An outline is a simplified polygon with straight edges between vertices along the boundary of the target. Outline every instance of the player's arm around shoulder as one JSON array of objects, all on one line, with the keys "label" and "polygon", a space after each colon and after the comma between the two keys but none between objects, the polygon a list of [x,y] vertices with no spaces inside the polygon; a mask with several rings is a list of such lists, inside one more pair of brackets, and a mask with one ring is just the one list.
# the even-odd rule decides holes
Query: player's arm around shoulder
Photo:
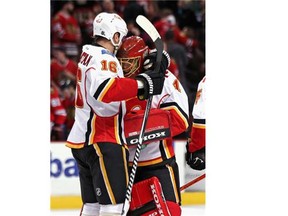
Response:
[{"label": "player's arm around shoulder", "polygon": [[[93,53],[92,58],[88,57],[91,60],[86,64],[87,71],[85,72],[90,84],[89,93],[97,100],[106,103],[125,100],[136,96],[138,91],[137,81],[133,79],[123,77],[123,72],[118,60],[113,54],[104,49],[97,47],[87,46],[85,47],[92,50],[88,53]],[[80,58],[80,65],[82,60],[85,64],[85,56],[82,58],[84,59]],[[81,56],[84,55],[84,50]]]}]

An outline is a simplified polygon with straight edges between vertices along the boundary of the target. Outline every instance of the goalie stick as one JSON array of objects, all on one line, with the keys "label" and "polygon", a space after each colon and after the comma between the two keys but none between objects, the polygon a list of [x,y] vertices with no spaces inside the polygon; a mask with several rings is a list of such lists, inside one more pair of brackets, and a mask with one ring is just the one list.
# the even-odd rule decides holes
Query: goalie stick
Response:
[{"label": "goalie stick", "polygon": [[[141,149],[143,141],[145,129],[148,117],[151,107],[153,96],[149,96],[145,110],[142,123],[137,146],[135,154],[133,159],[133,163],[131,172],[129,178],[128,186],[126,191],[125,202],[124,202],[121,215],[126,215],[128,212],[130,206],[131,198],[131,194],[134,181]],[[153,42],[154,42],[157,53],[156,58],[156,65],[154,70],[155,72],[159,72],[163,49],[163,43],[160,36],[158,32],[151,22],[145,17],[141,15],[138,15],[136,19],[136,23],[149,35]]]}]

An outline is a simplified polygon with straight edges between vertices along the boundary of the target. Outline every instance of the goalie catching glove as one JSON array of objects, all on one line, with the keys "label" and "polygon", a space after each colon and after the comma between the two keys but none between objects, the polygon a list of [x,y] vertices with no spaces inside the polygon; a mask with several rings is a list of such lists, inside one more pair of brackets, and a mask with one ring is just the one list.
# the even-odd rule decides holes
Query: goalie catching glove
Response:
[{"label": "goalie catching glove", "polygon": [[[155,69],[156,57],[157,53],[155,51],[151,51],[144,59],[143,66],[144,70],[153,70]],[[162,58],[160,68],[160,73],[164,73],[165,74],[167,68],[169,67],[170,63],[170,57],[168,53],[164,50],[162,54]]]},{"label": "goalie catching glove", "polygon": [[143,69],[144,67],[144,72],[136,76],[136,79],[143,82],[144,86],[143,88],[138,90],[138,99],[142,100],[147,99],[150,97],[148,96],[161,94],[163,88],[165,77],[165,73],[170,63],[170,59],[169,54],[165,51],[163,51],[160,66],[159,72],[155,72],[154,70],[156,65],[156,62],[157,52],[152,52],[147,56],[144,58]]}]

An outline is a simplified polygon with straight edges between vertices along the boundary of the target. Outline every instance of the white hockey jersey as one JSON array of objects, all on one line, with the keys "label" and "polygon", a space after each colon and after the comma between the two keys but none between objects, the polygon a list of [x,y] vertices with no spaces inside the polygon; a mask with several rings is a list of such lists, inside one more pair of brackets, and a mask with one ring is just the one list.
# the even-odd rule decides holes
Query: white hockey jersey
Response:
[{"label": "white hockey jersey", "polygon": [[204,77],[199,83],[198,85],[197,92],[194,105],[192,114],[194,119],[204,119],[206,118],[205,113],[205,107],[206,95],[205,90],[206,92],[205,83],[206,77]]},{"label": "white hockey jersey", "polygon": [[[171,116],[171,130],[172,136],[177,135],[185,131],[188,127],[188,114],[189,110],[188,105],[188,98],[186,93],[179,81],[171,72],[167,70],[165,76],[164,88],[161,94],[153,96],[151,108],[160,108],[169,111]],[[138,166],[144,166],[156,164],[161,163],[161,162],[174,156],[173,144],[171,138],[163,140],[152,142],[148,144],[142,144],[142,148],[140,154],[138,162]],[[129,100],[126,103],[127,112],[130,111],[142,109],[145,110],[146,105],[146,101],[141,101],[136,98]],[[135,153],[137,145],[129,145],[129,160],[130,164],[132,163]]]},{"label": "white hockey jersey", "polygon": [[75,121],[67,140],[66,146],[73,148],[81,148],[87,145],[93,144],[97,142],[110,142],[120,144],[125,143],[125,138],[123,130],[123,117],[126,112],[125,104],[124,100],[137,96],[138,89],[136,80],[128,78],[124,78],[122,69],[116,56],[103,47],[90,45],[84,45],[78,66],[76,88],[75,111]]},{"label": "white hockey jersey", "polygon": [[199,83],[195,100],[192,113],[193,118],[193,122],[190,135],[189,150],[189,152],[194,152],[203,148],[206,144],[206,138],[205,140],[206,132],[206,116],[205,112],[206,94],[206,87],[205,89],[206,83],[206,77],[204,77]]}]

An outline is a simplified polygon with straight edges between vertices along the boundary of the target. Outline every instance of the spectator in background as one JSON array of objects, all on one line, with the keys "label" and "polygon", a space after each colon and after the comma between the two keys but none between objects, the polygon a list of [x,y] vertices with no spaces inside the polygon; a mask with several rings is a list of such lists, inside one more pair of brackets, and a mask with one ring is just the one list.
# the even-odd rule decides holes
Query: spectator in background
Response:
[{"label": "spectator in background", "polygon": [[153,23],[158,20],[160,19],[159,13],[160,11],[159,2],[161,1],[151,1],[147,0],[149,1],[143,1],[142,4],[139,4],[144,8],[145,14],[145,16]]},{"label": "spectator in background", "polygon": [[154,25],[155,27],[158,31],[161,37],[164,38],[167,31],[169,30],[173,31],[174,35],[174,40],[178,43],[184,45],[187,49],[191,49],[191,47],[196,45],[197,43],[189,38],[180,31],[182,30],[178,27],[175,16],[174,15],[170,9],[165,9],[161,10],[161,19],[155,22]]},{"label": "spectator in background", "polygon": [[175,41],[174,32],[173,30],[167,30],[167,32],[165,34],[164,38],[167,50],[168,54],[169,52],[170,57],[174,59],[178,67],[179,71],[179,79],[183,86],[183,87],[188,95],[189,95],[189,86],[188,88],[189,83],[187,83],[186,74],[186,67],[188,63],[187,52],[184,46],[185,45],[179,44],[179,43]]},{"label": "spectator in background", "polygon": [[50,86],[50,121],[51,137],[51,141],[62,141],[66,140],[65,122],[66,120],[67,115],[65,110],[61,102],[57,89],[52,86]]},{"label": "spectator in background", "polygon": [[70,80],[66,80],[61,86],[62,96],[62,104],[66,111],[67,115],[65,124],[66,126],[66,135],[68,135],[72,127],[74,122],[75,110],[75,97],[76,93],[75,86],[75,82],[74,82]]},{"label": "spectator in background", "polygon": [[92,26],[94,18],[101,12],[102,12],[102,8],[101,3],[97,1],[79,0],[75,2],[75,5],[74,16],[77,20],[81,30],[82,41],[82,45],[91,43],[92,33],[93,30]]},{"label": "spectator in background", "polygon": [[159,8],[164,9],[169,9],[174,13],[172,14],[176,14],[178,10],[178,4],[179,0],[174,1],[176,0],[172,1],[156,1]]},{"label": "spectator in background", "polygon": [[135,22],[137,16],[140,15],[144,15],[145,17],[145,12],[143,6],[140,5],[137,1],[133,0],[130,1],[129,0],[123,12],[123,19],[127,22],[133,21]]},{"label": "spectator in background", "polygon": [[[187,61],[184,73],[185,75],[185,83],[183,83],[184,87],[187,92],[189,98],[189,102],[190,112],[192,112],[192,108],[194,103],[195,98],[198,84],[205,75],[205,0],[195,1],[191,1],[179,0],[177,3],[177,10],[173,10],[175,17],[177,21],[176,24],[180,31],[181,37],[186,38],[194,43],[190,46],[185,46],[186,60]],[[173,30],[174,36],[174,42],[178,42],[178,44],[185,45],[179,41],[176,36],[178,32]],[[173,16],[170,15],[169,10],[166,13],[164,10],[164,15],[167,14],[169,19],[173,22]],[[180,64],[179,67],[180,74],[182,74],[182,68]],[[175,56],[180,56],[177,52]],[[168,32],[168,40],[170,36]],[[173,53],[169,55],[174,56]]]},{"label": "spectator in background", "polygon": [[53,48],[64,47],[66,55],[75,60],[78,58],[79,53],[78,46],[81,45],[81,33],[80,28],[78,24],[78,21],[73,17],[74,5],[73,1],[58,1],[61,6],[61,7],[60,11],[56,13],[52,19],[51,25],[52,29],[52,46]]},{"label": "spectator in background", "polygon": [[140,28],[139,30],[138,26],[135,21],[138,15],[142,15],[146,17],[153,23],[157,20],[159,19],[159,10],[157,1],[152,1],[146,0],[148,1],[142,0],[144,1],[131,0],[133,1],[128,1],[128,2],[123,12],[123,15],[124,19],[127,23],[129,32],[128,33],[127,37],[130,36],[140,36],[145,42],[147,46],[151,49],[155,48],[153,43],[149,35],[144,31]]},{"label": "spectator in background", "polygon": [[115,5],[113,0],[102,0],[102,8],[103,12],[114,13],[118,13],[118,15],[122,17],[121,13],[120,15],[115,9]]},{"label": "spectator in background", "polygon": [[[198,83],[200,82],[205,75],[205,43],[201,42],[201,46],[197,46],[193,48],[190,52],[187,52],[188,61],[186,73],[187,83],[189,83],[188,88],[189,86],[189,92],[191,92],[191,94],[189,94],[190,100],[190,111],[192,111],[192,109],[194,102],[197,90]],[[202,38],[198,36],[199,33],[199,29],[194,29],[188,26],[183,29],[183,32],[188,36],[186,37],[195,38]]]},{"label": "spectator in background", "polygon": [[175,60],[173,60],[175,59],[170,57],[170,64],[168,68],[169,71],[172,72],[175,77],[179,80],[180,80],[179,77],[179,71],[178,66]]},{"label": "spectator in background", "polygon": [[199,28],[201,25],[199,19],[197,19],[196,12],[195,12],[197,9],[199,4],[202,0],[193,1],[179,0],[177,4],[178,8],[175,15],[178,21],[179,28],[183,29],[185,26],[189,26],[195,28]]},{"label": "spectator in background", "polygon": [[129,20],[131,21],[127,21],[127,26],[128,30],[127,37],[134,36],[140,36],[142,31],[141,30],[138,26],[134,20]]},{"label": "spectator in background", "polygon": [[[193,49],[188,49],[188,52],[189,58],[193,58],[196,56],[197,58],[205,58],[205,0],[193,1],[178,0],[178,8],[176,16],[180,29],[182,29],[182,33],[188,38],[196,42],[192,48]],[[198,85],[199,81],[204,77],[202,76],[200,80],[196,80]],[[199,60],[202,61],[201,59]]]},{"label": "spectator in background", "polygon": [[53,48],[52,53],[53,57],[51,61],[50,67],[51,77],[51,82],[58,90],[58,92],[60,87],[66,80],[70,80],[74,81],[76,80],[77,66],[76,62],[75,62],[67,57],[63,48],[61,48],[63,47]]}]

